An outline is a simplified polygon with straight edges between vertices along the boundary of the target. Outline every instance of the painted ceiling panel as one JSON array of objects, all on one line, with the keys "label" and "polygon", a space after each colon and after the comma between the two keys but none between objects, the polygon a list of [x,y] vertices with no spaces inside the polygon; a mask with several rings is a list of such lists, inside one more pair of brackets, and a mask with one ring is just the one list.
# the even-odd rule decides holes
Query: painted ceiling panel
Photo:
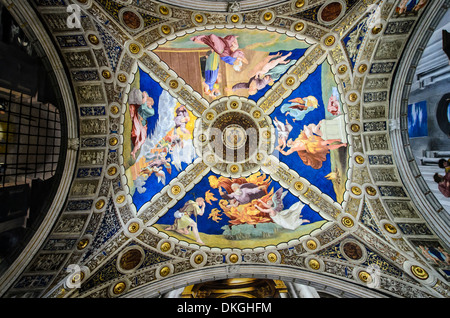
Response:
[{"label": "painted ceiling panel", "polygon": [[[450,271],[447,244],[436,235],[412,200],[399,175],[389,129],[390,89],[401,54],[420,18],[428,8],[427,1],[342,0],[330,1],[311,0],[283,1],[261,9],[233,10],[221,14],[148,0],[132,1],[53,1],[35,0],[33,4],[15,10],[34,10],[50,31],[70,73],[79,114],[80,129],[77,173],[65,208],[28,267],[7,287],[6,298],[31,293],[36,297],[126,297],[154,295],[166,286],[173,276],[185,278],[178,288],[202,275],[204,280],[213,279],[219,272],[228,277],[252,276],[244,267],[271,277],[295,278],[310,273],[317,283],[332,279],[357,286],[365,292],[384,297],[448,297]],[[74,4],[80,9],[79,26],[67,29],[67,4]],[[49,243],[69,238],[78,242],[59,252]],[[49,257],[63,252],[65,259]]]}]

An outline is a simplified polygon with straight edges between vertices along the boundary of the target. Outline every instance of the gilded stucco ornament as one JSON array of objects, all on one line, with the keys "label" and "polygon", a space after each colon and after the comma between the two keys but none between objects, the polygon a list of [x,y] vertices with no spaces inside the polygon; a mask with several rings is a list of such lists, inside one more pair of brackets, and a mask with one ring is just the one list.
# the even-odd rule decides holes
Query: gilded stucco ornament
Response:
[{"label": "gilded stucco ornament", "polygon": [[265,252],[265,258],[267,263],[272,264],[279,264],[282,262],[282,258],[280,253],[276,250],[270,250],[270,249]]},{"label": "gilded stucco ornament", "polygon": [[97,201],[95,205],[95,207],[97,210],[101,210],[105,205],[106,203],[104,199],[101,199]]},{"label": "gilded stucco ornament", "polygon": [[429,278],[429,275],[426,270],[425,270],[421,267],[416,265],[412,265],[414,266],[411,266],[411,271],[414,275],[416,277],[422,280],[425,280]]},{"label": "gilded stucco ornament", "polygon": [[124,230],[124,234],[128,237],[138,237],[145,229],[143,222],[140,218],[130,218],[128,222],[125,225]]},{"label": "gilded stucco ornament", "polygon": [[140,228],[138,223],[132,222],[134,223],[131,223],[128,227],[129,232],[132,233],[136,233],[139,229]]},{"label": "gilded stucco ornament", "polygon": [[311,269],[316,270],[320,269],[320,264],[318,260],[314,259],[310,259],[308,263],[308,265]]},{"label": "gilded stucco ornament", "polygon": [[[261,159],[268,156],[271,152],[273,148],[273,142],[272,133],[273,127],[270,123],[270,119],[262,110],[249,100],[232,98],[228,99],[222,98],[211,105],[209,109],[202,114],[202,120],[195,121],[195,128],[193,132],[194,138],[194,144],[197,154],[202,157],[204,162],[216,173],[229,176],[246,176],[257,171],[261,163]],[[224,104],[228,107],[224,108]],[[245,107],[245,111],[241,108]]]},{"label": "gilded stucco ornament", "polygon": [[320,243],[315,238],[311,238],[304,242],[304,245],[305,249],[312,251],[314,251],[318,249]]},{"label": "gilded stucco ornament", "polygon": [[124,282],[118,282],[118,283],[112,286],[112,293],[117,296],[122,294],[126,291],[127,287],[126,283]]},{"label": "gilded stucco ornament", "polygon": [[171,243],[167,242],[165,242],[160,245],[160,250],[163,252],[169,252],[167,251],[171,250],[172,246]]},{"label": "gilded stucco ornament", "polygon": [[175,185],[170,189],[172,190],[170,190],[172,194],[177,195],[181,193],[181,187],[177,185]]},{"label": "gilded stucco ornament", "polygon": [[120,196],[119,194],[116,198],[116,202],[119,204],[121,204],[125,202],[126,198],[126,196],[122,194]]},{"label": "gilded stucco ornament", "polygon": [[82,250],[85,249],[88,245],[90,241],[88,240],[90,239],[85,238],[83,239],[82,239],[78,242],[77,247],[78,250]]},{"label": "gilded stucco ornament", "polygon": [[357,186],[354,186],[351,188],[351,192],[356,195],[358,196],[362,194],[362,192],[361,188]]},{"label": "gilded stucco ornament", "polygon": [[343,217],[341,220],[341,222],[345,227],[350,228],[354,226],[354,222],[351,218],[347,217]]},{"label": "gilded stucco ornament", "polygon": [[237,263],[239,261],[239,257],[238,255],[233,253],[234,254],[229,255],[228,260],[229,258],[230,263]]},{"label": "gilded stucco ornament", "polygon": [[125,274],[133,272],[143,264],[145,258],[144,255],[144,250],[139,246],[133,246],[124,250],[120,253],[118,257],[116,266],[118,270]]},{"label": "gilded stucco ornament", "polygon": [[362,155],[359,155],[355,156],[355,162],[358,164],[363,164],[365,161],[364,157]]}]

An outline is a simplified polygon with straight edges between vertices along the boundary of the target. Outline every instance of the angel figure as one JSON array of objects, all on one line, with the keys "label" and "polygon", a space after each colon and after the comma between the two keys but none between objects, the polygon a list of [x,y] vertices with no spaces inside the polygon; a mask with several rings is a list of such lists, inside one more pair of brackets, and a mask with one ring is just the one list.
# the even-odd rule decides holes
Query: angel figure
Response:
[{"label": "angel figure", "polygon": [[286,229],[293,230],[297,229],[301,225],[305,223],[309,223],[310,221],[302,218],[301,214],[304,204],[299,201],[293,205],[288,209],[284,209],[283,198],[286,196],[287,192],[280,188],[274,194],[271,200],[266,203],[259,198],[258,203],[262,206],[254,205],[260,212],[266,213],[272,218],[273,222]]},{"label": "angel figure", "polygon": [[220,186],[219,190],[220,196],[224,199],[230,201],[230,206],[237,206],[245,204],[252,202],[252,200],[260,198],[267,194],[267,186],[265,185],[259,186],[255,184],[251,183],[245,183],[241,184],[235,183],[231,183],[231,191],[223,192]]},{"label": "angel figure", "polygon": [[290,99],[289,101],[281,106],[281,110],[285,115],[289,115],[293,117],[293,121],[299,121],[303,120],[306,114],[318,108],[319,104],[317,99],[313,96],[306,96],[308,97]]},{"label": "angel figure", "polygon": [[158,183],[162,183],[164,186],[166,182],[166,177],[165,172],[164,172],[162,167],[154,166],[147,166],[141,169],[141,175],[145,175],[148,177],[147,178],[153,174],[157,177]]},{"label": "angel figure", "polygon": [[[323,162],[327,160],[327,155],[331,150],[346,146],[346,143],[342,143],[340,139],[331,139],[325,140],[321,137],[316,135],[312,135],[308,137],[304,130],[302,131],[298,137],[294,141],[290,138],[287,142],[287,146],[291,148],[287,151],[282,150],[279,145],[277,149],[281,154],[285,155],[289,155],[296,152],[302,160],[305,165],[308,165],[315,169],[321,169]],[[335,142],[339,142],[339,144],[335,144]]]},{"label": "angel figure", "polygon": [[283,123],[280,121],[275,117],[274,121],[275,123],[275,127],[277,128],[278,136],[278,145],[279,145],[281,149],[283,149],[287,146],[287,142],[289,135],[293,128],[293,126],[289,123],[287,119],[286,118],[286,123]]},{"label": "angel figure", "polygon": [[287,55],[283,56],[281,52],[280,52],[275,55],[270,55],[265,58],[262,62],[259,69],[258,69],[254,75],[255,76],[261,78],[262,78],[273,69],[278,65],[285,65],[290,63],[292,61],[286,59],[293,54],[290,51]]}]

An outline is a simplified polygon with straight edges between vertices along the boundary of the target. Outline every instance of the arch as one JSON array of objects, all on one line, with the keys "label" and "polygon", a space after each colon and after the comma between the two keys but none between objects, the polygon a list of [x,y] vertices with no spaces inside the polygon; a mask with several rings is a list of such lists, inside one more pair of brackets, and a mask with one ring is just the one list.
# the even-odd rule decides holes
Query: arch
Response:
[{"label": "arch", "polygon": [[443,241],[448,242],[450,237],[449,227],[450,223],[450,215],[437,200],[422,177],[417,164],[412,153],[409,141],[408,130],[407,116],[408,98],[416,68],[419,62],[423,52],[434,30],[444,15],[449,6],[449,1],[436,1],[432,3],[429,3],[429,7],[421,18],[408,43],[401,58],[392,86],[389,112],[390,134],[392,145],[393,155],[398,164],[400,174],[407,191],[412,194],[411,197],[416,206],[422,211],[422,216],[427,220]]},{"label": "arch", "polygon": [[338,279],[322,274],[309,272],[298,268],[289,268],[281,266],[246,265],[228,267],[224,266],[209,268],[198,269],[194,272],[172,275],[166,279],[158,281],[152,284],[146,285],[128,292],[122,298],[154,298],[170,291],[197,283],[232,278],[250,278],[273,279],[313,286],[321,290],[327,290],[334,295],[338,294],[342,297],[375,298],[379,298],[398,297],[398,295],[386,295],[374,289],[363,286],[351,281],[346,281]]},{"label": "arch", "polygon": [[62,146],[71,150],[65,151],[65,159],[60,177],[59,184],[52,201],[44,218],[33,236],[20,254],[0,279],[1,295],[5,292],[17,277],[26,267],[30,259],[38,252],[40,247],[46,239],[64,206],[71,186],[77,158],[77,153],[76,148],[68,148],[71,141],[77,140],[79,135],[78,126],[78,119],[73,95],[71,86],[61,59],[57,52],[53,43],[44,26],[39,19],[31,5],[25,1],[4,1],[8,9],[19,25],[23,25],[23,30],[30,40],[38,42],[42,49],[41,57],[46,59],[53,73],[56,82],[60,93],[61,104],[64,108],[65,120],[61,123],[65,126],[67,140],[61,140]]}]

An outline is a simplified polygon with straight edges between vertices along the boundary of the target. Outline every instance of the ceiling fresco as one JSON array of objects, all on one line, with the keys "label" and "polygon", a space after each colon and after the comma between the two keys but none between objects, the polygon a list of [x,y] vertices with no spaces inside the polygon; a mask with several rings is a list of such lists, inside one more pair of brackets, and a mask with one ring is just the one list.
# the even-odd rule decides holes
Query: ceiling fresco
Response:
[{"label": "ceiling fresco", "polygon": [[72,141],[79,158],[66,204],[32,260],[15,280],[11,280],[4,297],[156,297],[161,291],[219,277],[251,277],[256,273],[267,278],[349,284],[354,295],[369,294],[376,297],[449,297],[450,263],[447,244],[432,231],[401,181],[389,133],[390,88],[403,50],[429,5],[428,1],[360,0],[306,0],[284,1],[245,11],[245,2],[228,3],[226,11],[191,10],[183,5],[145,0],[34,0],[31,6],[18,6],[11,11],[34,10],[52,37],[71,80],[79,121],[79,137]]}]

